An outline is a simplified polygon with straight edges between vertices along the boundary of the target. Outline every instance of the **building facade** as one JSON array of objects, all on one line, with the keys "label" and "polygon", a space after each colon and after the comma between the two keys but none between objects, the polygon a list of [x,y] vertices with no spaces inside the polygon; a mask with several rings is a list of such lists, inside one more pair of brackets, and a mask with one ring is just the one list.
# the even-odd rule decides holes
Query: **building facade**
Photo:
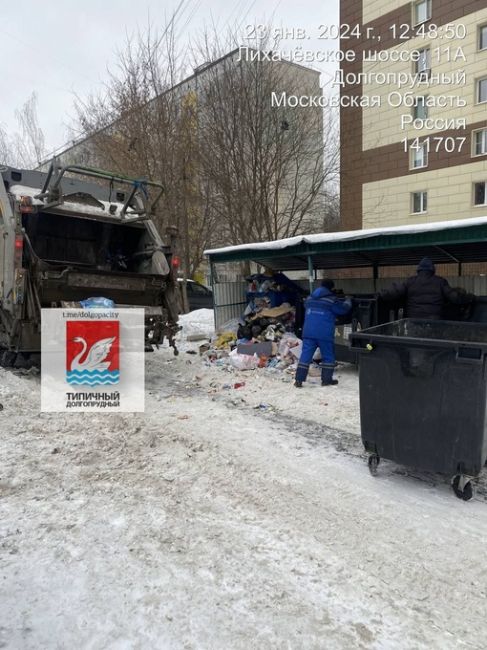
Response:
[{"label": "building facade", "polygon": [[356,229],[487,216],[487,0],[422,0],[405,2],[401,0],[341,0],[341,18],[342,32],[341,51],[353,52],[341,66],[341,229]]}]

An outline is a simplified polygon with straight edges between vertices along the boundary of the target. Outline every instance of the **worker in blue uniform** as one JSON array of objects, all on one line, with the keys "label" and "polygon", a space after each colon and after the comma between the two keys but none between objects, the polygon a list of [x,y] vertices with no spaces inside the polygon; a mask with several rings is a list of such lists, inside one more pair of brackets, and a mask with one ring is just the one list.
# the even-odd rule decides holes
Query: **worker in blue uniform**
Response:
[{"label": "worker in blue uniform", "polygon": [[339,298],[334,292],[334,280],[327,279],[322,281],[321,287],[315,290],[305,302],[305,317],[303,331],[303,346],[295,377],[295,387],[301,388],[307,377],[309,368],[316,350],[320,349],[322,359],[321,368],[321,386],[337,385],[339,381],[333,378],[333,374],[335,366],[335,347],[334,342],[336,317],[347,314],[351,309],[352,305],[351,300]]}]

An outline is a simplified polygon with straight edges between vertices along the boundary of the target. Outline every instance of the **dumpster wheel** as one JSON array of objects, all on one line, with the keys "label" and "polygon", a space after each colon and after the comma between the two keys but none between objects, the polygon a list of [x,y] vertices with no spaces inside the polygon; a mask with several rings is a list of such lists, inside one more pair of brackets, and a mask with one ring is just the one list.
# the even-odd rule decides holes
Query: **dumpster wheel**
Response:
[{"label": "dumpster wheel", "polygon": [[467,501],[471,500],[474,495],[474,491],[472,482],[469,478],[462,474],[456,474],[452,479],[452,488],[457,498]]},{"label": "dumpster wheel", "polygon": [[378,467],[380,463],[380,457],[376,454],[371,454],[368,458],[368,465],[370,473],[372,476],[376,476],[378,471]]}]

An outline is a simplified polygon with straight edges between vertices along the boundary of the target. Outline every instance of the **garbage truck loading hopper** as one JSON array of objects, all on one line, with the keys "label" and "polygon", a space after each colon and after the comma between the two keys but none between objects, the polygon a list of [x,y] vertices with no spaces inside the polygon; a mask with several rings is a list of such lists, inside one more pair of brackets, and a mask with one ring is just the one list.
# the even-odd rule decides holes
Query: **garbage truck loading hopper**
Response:
[{"label": "garbage truck loading hopper", "polygon": [[[54,165],[49,174],[2,168],[3,185],[0,189],[0,278],[1,282],[0,327],[0,366],[6,354],[39,352],[41,308],[75,306],[90,297],[103,297],[113,300],[118,307],[145,307],[146,344],[160,344],[166,336],[172,346],[177,329],[178,308],[176,284],[171,267],[171,260],[174,230],[168,246],[162,241],[150,217],[155,204],[150,204],[150,193],[146,185],[153,185],[160,194],[162,190],[159,184],[133,180],[88,168],[59,168]],[[75,178],[74,173],[96,177],[97,184]],[[130,186],[126,191],[115,189],[114,182]],[[108,190],[98,184],[107,179],[109,183]]]},{"label": "garbage truck loading hopper", "polygon": [[138,224],[127,225],[106,223],[78,217],[65,218],[65,216],[41,212],[35,215],[27,214],[22,217],[25,234],[23,249],[23,267],[33,269],[42,307],[48,307],[55,303],[67,301],[80,301],[87,297],[87,293],[108,297],[118,304],[143,305],[160,305],[162,293],[167,283],[166,279],[169,269],[165,256],[157,252],[149,239],[146,227]]}]

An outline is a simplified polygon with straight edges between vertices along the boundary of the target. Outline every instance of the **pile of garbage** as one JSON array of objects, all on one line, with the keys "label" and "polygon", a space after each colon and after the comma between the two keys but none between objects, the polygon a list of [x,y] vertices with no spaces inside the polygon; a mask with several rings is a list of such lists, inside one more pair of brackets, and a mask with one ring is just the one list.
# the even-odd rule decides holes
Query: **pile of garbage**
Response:
[{"label": "pile of garbage", "polygon": [[248,341],[253,340],[262,341],[274,341],[279,338],[286,332],[294,332],[295,326],[295,308],[288,303],[284,303],[278,307],[261,309],[256,313],[249,309],[250,305],[245,312],[239,327],[237,334],[239,339]]},{"label": "pile of garbage", "polygon": [[[271,372],[284,371],[294,375],[302,349],[302,341],[298,335],[302,318],[303,290],[281,273],[273,276],[256,275],[248,278],[247,305],[242,315],[224,324],[217,333],[207,337],[202,332],[185,336],[187,342],[199,340],[198,351],[208,365],[224,366],[229,369],[246,370],[265,368]],[[193,312],[193,318],[200,317],[198,312]],[[312,365],[309,372],[312,376],[315,370]],[[319,351],[315,357],[319,360]],[[196,353],[189,349],[190,354]],[[319,373],[318,365],[315,371]]]},{"label": "pile of garbage", "polygon": [[[273,368],[277,370],[287,370],[294,371],[301,352],[302,342],[294,333],[286,330],[284,325],[275,318],[263,317],[259,319],[261,324],[252,326],[256,335],[249,338],[241,335],[247,326],[234,321],[227,323],[219,334],[210,343],[206,343],[200,346],[199,351],[209,364],[222,365],[230,365],[239,370],[251,370],[257,368]],[[272,321],[267,324],[261,322],[265,319]]]},{"label": "pile of garbage", "polygon": [[296,287],[281,274],[273,277],[259,275],[248,277],[247,306],[241,317],[225,324],[211,342],[200,346],[200,354],[205,356],[209,364],[228,365],[240,370],[248,370],[256,368],[269,368],[294,371],[301,352],[302,342],[296,334],[296,304],[299,298]]}]

